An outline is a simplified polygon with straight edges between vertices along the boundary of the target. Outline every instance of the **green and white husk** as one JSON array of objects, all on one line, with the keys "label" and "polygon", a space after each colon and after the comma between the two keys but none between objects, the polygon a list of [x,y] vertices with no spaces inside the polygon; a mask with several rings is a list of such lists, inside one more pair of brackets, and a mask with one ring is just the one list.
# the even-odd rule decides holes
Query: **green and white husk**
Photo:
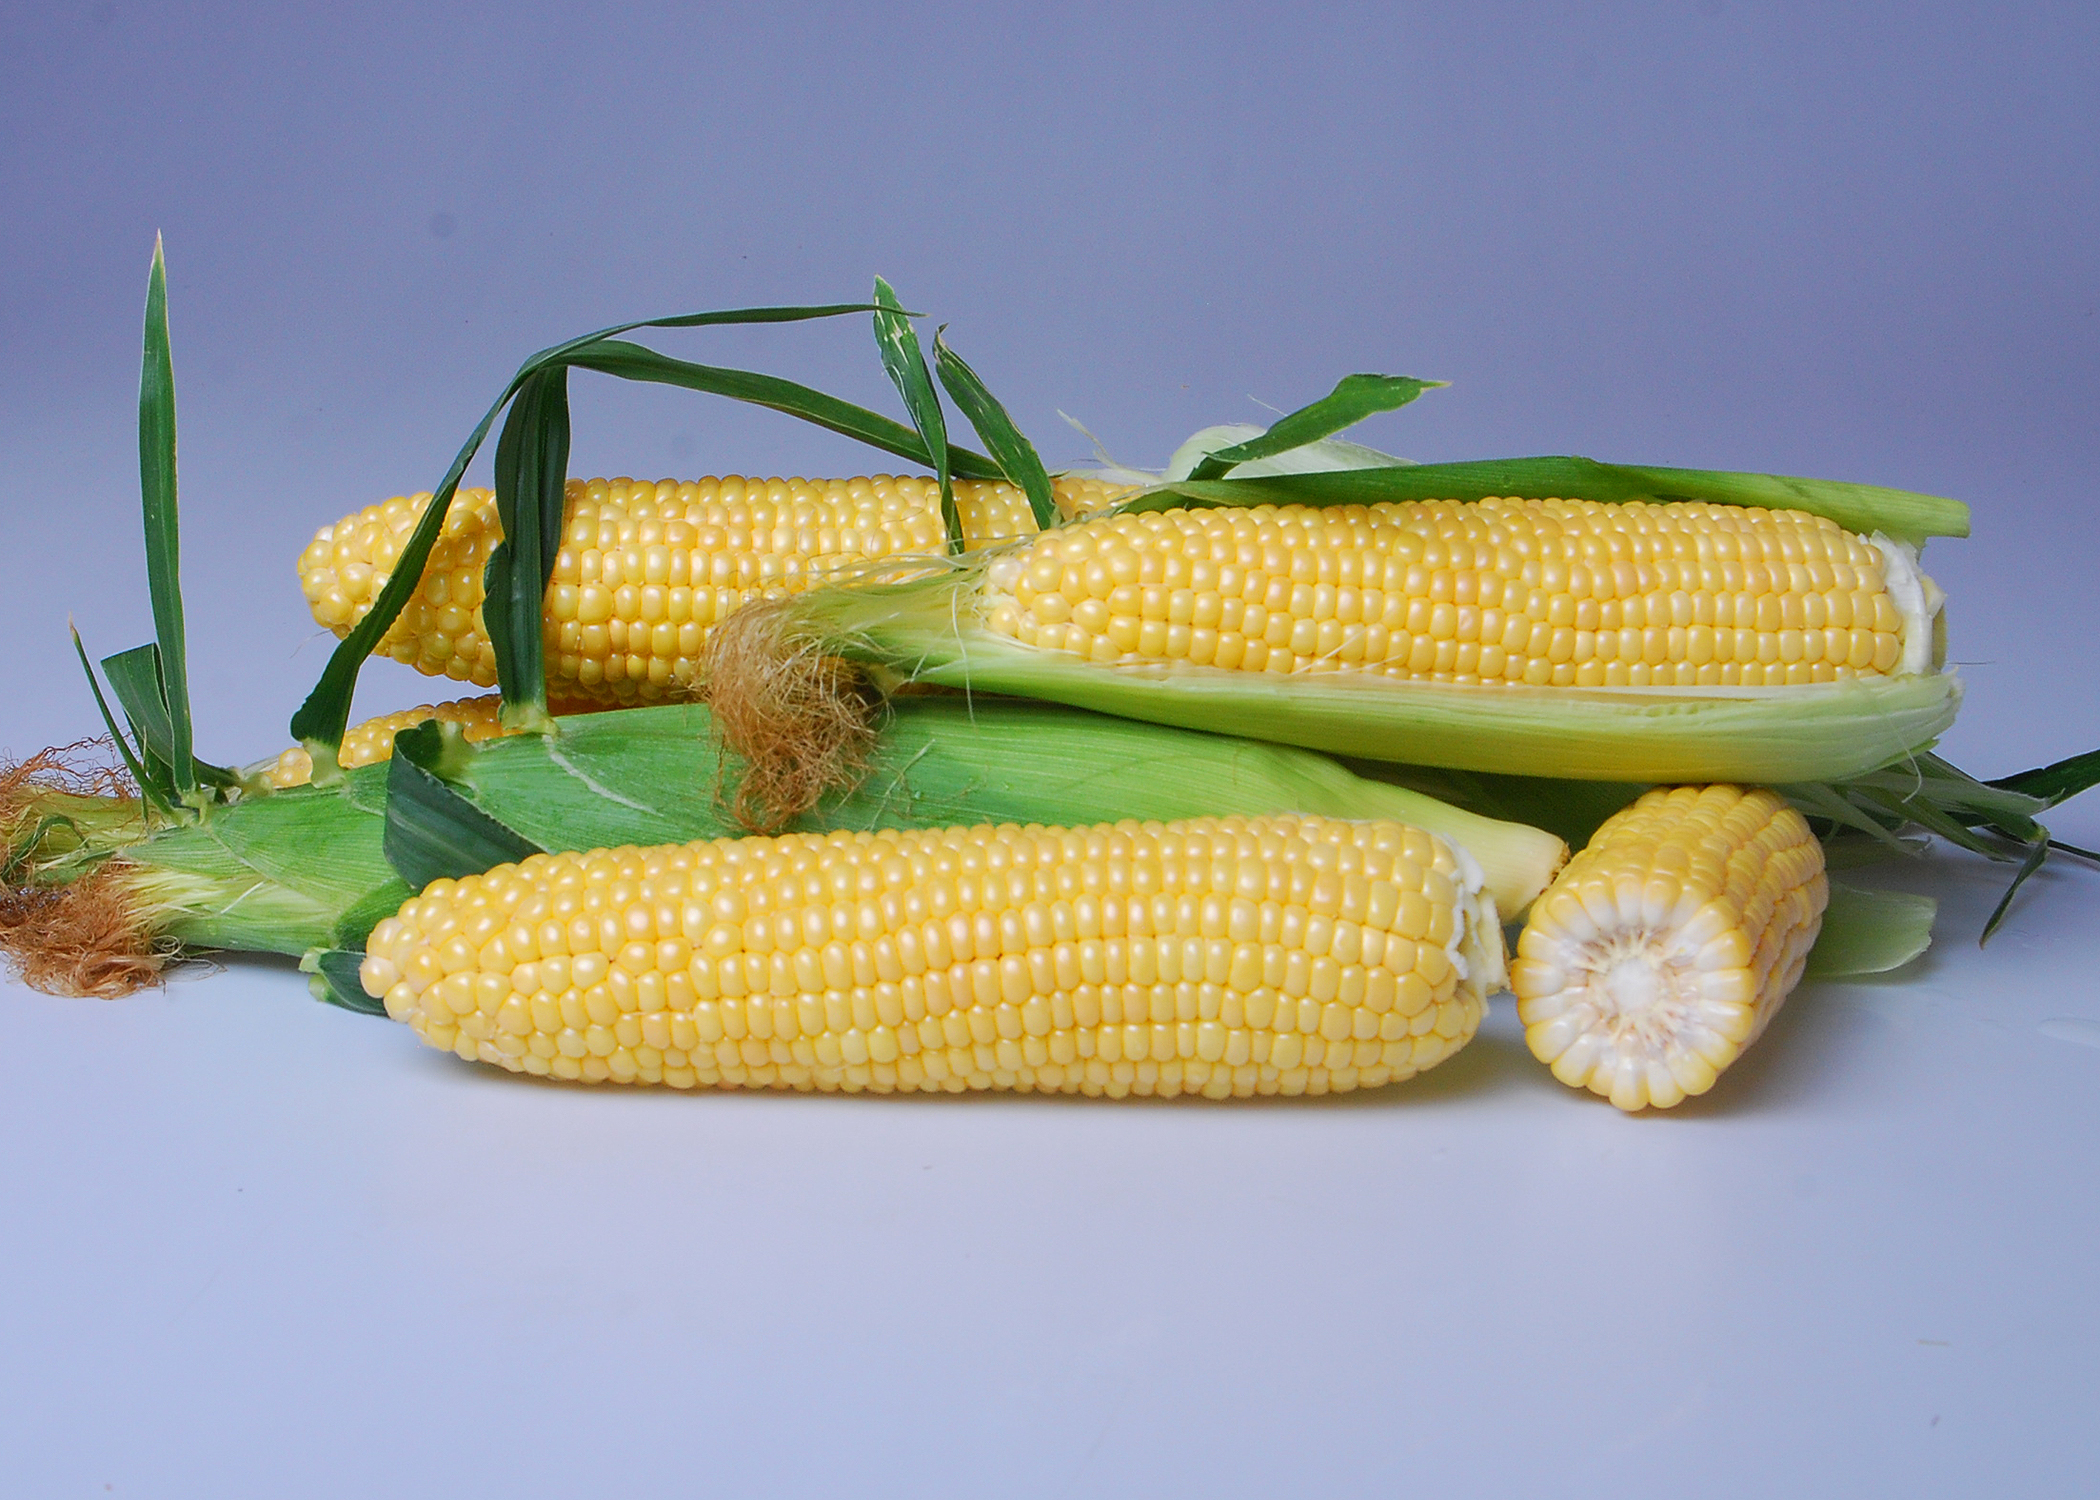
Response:
[{"label": "green and white husk", "polygon": [[983,591],[997,555],[969,559],[910,582],[811,591],[788,602],[781,628],[791,637],[865,666],[884,687],[913,683],[1034,698],[1178,727],[1254,736],[1346,756],[1480,771],[1577,779],[1758,783],[1837,780],[1877,769],[1926,748],[1952,722],[1961,697],[1958,677],[1935,673],[1776,688],[1571,688],[1415,683],[1341,672],[1276,676],[1181,663],[1107,666],[1026,645],[983,624]]},{"label": "green and white husk", "polygon": [[[1261,477],[1294,474],[1334,472],[1358,469],[1413,466],[1413,461],[1343,439],[1326,438],[1267,457],[1238,463],[1231,472],[1240,477]],[[1224,424],[1202,429],[1185,440],[1170,457],[1162,474],[1137,476],[1123,480],[1148,485],[1189,479],[1203,459],[1265,435],[1268,429],[1252,424]],[[1118,470],[1125,476],[1134,471]]]}]

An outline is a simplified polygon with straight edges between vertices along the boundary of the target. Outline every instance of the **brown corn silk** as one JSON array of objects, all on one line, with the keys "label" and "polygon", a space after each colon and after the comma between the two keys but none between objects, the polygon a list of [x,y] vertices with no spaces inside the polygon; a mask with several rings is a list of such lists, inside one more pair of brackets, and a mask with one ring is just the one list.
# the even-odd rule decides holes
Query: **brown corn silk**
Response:
[{"label": "brown corn silk", "polygon": [[68,800],[105,799],[138,806],[135,787],[122,769],[108,765],[109,740],[89,739],[43,750],[23,761],[0,764],[0,828],[9,874],[0,884],[0,953],[28,986],[48,994],[115,999],[158,982],[177,945],[158,937],[123,876],[121,862],[115,859],[63,884],[39,884],[36,879],[39,848],[49,841],[74,842],[64,824],[45,820],[64,816]]}]

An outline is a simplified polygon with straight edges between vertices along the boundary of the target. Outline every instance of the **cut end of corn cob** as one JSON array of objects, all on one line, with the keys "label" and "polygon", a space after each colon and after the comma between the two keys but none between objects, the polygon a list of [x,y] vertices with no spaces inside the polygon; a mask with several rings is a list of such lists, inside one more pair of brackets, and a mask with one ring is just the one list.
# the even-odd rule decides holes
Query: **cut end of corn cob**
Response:
[{"label": "cut end of corn cob", "polygon": [[[460,726],[467,741],[476,743],[512,733],[500,723],[501,696],[493,694],[422,706],[378,716],[356,724],[346,732],[338,752],[338,765],[345,770],[391,759],[396,734],[430,719]],[[312,778],[312,759],[304,747],[291,747],[261,769],[262,778],[273,788],[283,789],[308,784]]]},{"label": "cut end of corn cob", "polygon": [[1442,840],[1402,824],[1285,816],[1059,829],[1014,826],[798,835],[533,857],[468,879],[435,882],[372,932],[360,979],[430,1045],[516,1071],[579,1080],[884,1092],[1006,1088],[1096,1095],[1239,1096],[1336,1092],[1405,1078],[1453,1053],[1471,1037],[1502,974],[1501,928],[1467,861]]},{"label": "cut end of corn cob", "polygon": [[[693,696],[701,649],[711,627],[746,602],[792,594],[888,558],[945,551],[937,487],[931,479],[876,475],[844,480],[710,478],[697,481],[569,480],[562,541],[547,595],[545,646],[549,684],[555,697],[618,706]],[[500,532],[493,490],[458,490],[416,592],[377,650],[428,674],[493,687],[497,668],[481,612],[483,574]],[[316,621],[344,637],[367,613],[432,496],[425,492],[369,507],[319,531],[298,562],[301,582]],[[953,487],[968,547],[984,547],[1031,535],[1036,529],[1025,495],[1007,483],[958,480]],[[1054,485],[1061,510],[1079,516],[1106,506],[1129,491],[1088,478],[1063,475]]]},{"label": "cut end of corn cob", "polygon": [[1931,671],[1941,597],[1905,543],[1854,536],[1822,516],[1711,504],[1603,504],[1578,500],[1486,499],[1331,507],[1208,508],[1101,517],[1042,536],[991,565],[984,605],[988,627],[1021,643],[1106,664],[1183,663],[1252,673],[1374,673],[1394,680],[1574,687],[1766,687]]},{"label": "cut end of corn cob", "polygon": [[1670,1107],[1706,1090],[1760,1033],[1800,978],[1829,897],[1822,850],[1801,815],[1772,791],[1712,786],[1656,789],[1610,819],[1534,907],[1510,971],[1528,1044],[1564,1083],[1603,1095],[1624,1111]]}]

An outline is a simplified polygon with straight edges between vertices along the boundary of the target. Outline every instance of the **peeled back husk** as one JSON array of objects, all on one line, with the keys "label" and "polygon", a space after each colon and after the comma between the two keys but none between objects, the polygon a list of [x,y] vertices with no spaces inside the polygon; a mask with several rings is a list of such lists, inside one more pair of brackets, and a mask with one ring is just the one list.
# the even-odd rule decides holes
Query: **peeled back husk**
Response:
[{"label": "peeled back husk", "polygon": [[1530,776],[1656,783],[1735,782],[1750,784],[1839,780],[1879,768],[1926,747],[1952,723],[1961,693],[1959,678],[1944,672],[1778,687],[1573,688],[1407,682],[1343,672],[1280,676],[1182,664],[1103,665],[1023,644],[982,624],[978,602],[988,564],[976,559],[908,582],[813,591],[784,603],[770,628],[801,647],[809,643],[870,669],[880,681],[1017,695],[1175,726],[1250,736],[1362,759]]}]

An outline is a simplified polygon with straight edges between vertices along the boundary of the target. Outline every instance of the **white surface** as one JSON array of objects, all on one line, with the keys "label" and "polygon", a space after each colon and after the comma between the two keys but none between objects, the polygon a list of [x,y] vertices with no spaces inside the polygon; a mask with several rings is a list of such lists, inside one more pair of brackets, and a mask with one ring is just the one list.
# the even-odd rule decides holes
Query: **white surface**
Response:
[{"label": "white surface", "polygon": [[2091,876],[2052,880],[1986,954],[1969,942],[1998,874],[1948,859],[1911,874],[1953,901],[1947,938],[1900,982],[1805,988],[1709,1099],[1639,1119],[1562,1088],[1525,1053],[1506,997],[1472,1047],[1414,1083],[1331,1101],[1172,1104],[671,1094],[529,1083],[421,1048],[404,1028],[312,1004],[290,968],[254,962],[109,1005],[5,993],[17,1064],[0,1101],[0,1259],[10,1291],[0,1307],[0,1441],[17,1495],[878,1494],[2073,1494],[2095,1473],[2100,1301],[2092,1257],[2100,1084],[2099,936],[2068,909],[2091,906]]}]

